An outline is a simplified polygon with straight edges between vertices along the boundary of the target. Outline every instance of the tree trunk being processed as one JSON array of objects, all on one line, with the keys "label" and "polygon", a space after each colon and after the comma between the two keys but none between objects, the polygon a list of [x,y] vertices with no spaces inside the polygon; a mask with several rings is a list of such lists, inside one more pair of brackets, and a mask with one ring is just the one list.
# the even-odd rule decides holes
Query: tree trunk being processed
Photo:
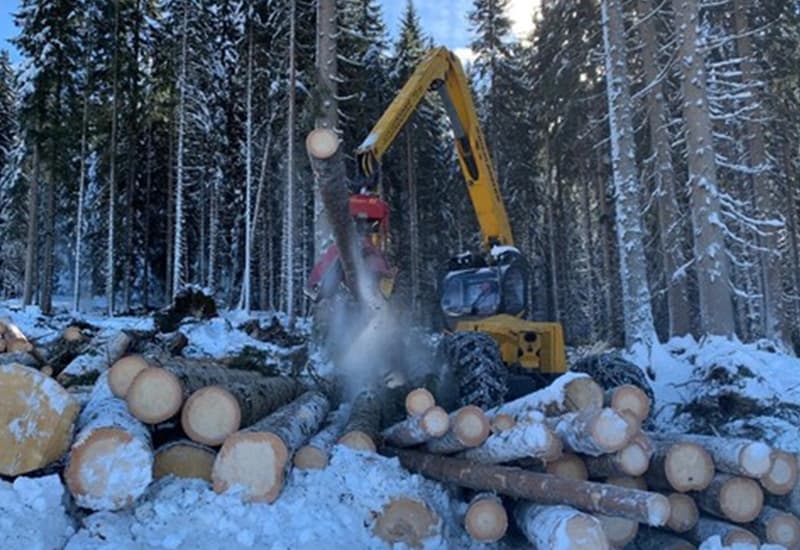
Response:
[{"label": "tree trunk being processed", "polygon": [[593,517],[567,506],[551,506],[524,502],[517,505],[514,514],[517,524],[526,537],[536,549],[561,550],[609,550],[611,547],[599,521]]},{"label": "tree trunk being processed", "polygon": [[689,531],[696,525],[699,518],[699,512],[696,504],[694,500],[691,496],[681,493],[673,493],[668,496],[670,502],[671,510],[670,516],[666,527],[678,533],[683,533]]}]

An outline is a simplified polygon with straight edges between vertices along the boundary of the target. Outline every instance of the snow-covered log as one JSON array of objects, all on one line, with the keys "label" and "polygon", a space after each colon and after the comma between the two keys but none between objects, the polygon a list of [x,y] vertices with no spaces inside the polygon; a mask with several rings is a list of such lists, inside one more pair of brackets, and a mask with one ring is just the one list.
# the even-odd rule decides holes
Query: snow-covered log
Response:
[{"label": "snow-covered log", "polygon": [[448,432],[450,425],[450,419],[448,413],[440,407],[434,406],[420,415],[413,416],[386,429],[382,434],[385,441],[396,447],[408,447],[422,444],[430,440],[444,436]]},{"label": "snow-covered log", "polygon": [[651,438],[670,443],[687,442],[698,444],[707,450],[712,457],[717,470],[726,473],[758,479],[769,471],[771,464],[771,448],[764,443],[745,439],[691,434],[673,434],[649,433]]},{"label": "snow-covered log", "polygon": [[29,367],[12,364],[0,366],[0,475],[15,476],[37,470],[59,459],[69,448],[72,438],[74,424],[79,412],[79,404],[68,392],[52,379]]},{"label": "snow-covered log", "polygon": [[623,517],[654,526],[665,525],[669,515],[669,501],[664,495],[598,483],[571,480],[509,467],[481,464],[468,460],[401,449],[386,449],[389,453],[399,458],[401,464],[408,469],[440,481],[452,483],[479,491],[490,491],[520,499],[535,501],[544,504],[564,504],[591,513]]},{"label": "snow-covered log", "polygon": [[772,454],[772,461],[769,471],[763,476],[759,480],[765,491],[773,495],[784,495],[788,494],[797,486],[798,480],[798,460],[797,455],[779,450],[774,450]]},{"label": "snow-covered log", "polygon": [[584,460],[588,471],[592,478],[599,478],[617,476],[641,476],[647,471],[653,451],[652,445],[645,436],[636,436],[624,448],[614,453],[602,455],[598,457],[587,456]]},{"label": "snow-covered log", "polygon": [[450,414],[450,430],[443,436],[426,442],[426,451],[444,454],[451,454],[483,444],[489,435],[490,429],[488,419],[481,408],[471,405],[467,405]]},{"label": "snow-covered log", "polygon": [[116,396],[123,399],[125,398],[132,383],[136,376],[143,370],[151,366],[144,357],[138,354],[132,354],[123,357],[114,362],[110,368],[109,372],[108,381],[112,393]]},{"label": "snow-covered log", "polygon": [[746,529],[740,526],[734,525],[725,521],[703,516],[701,516],[694,527],[680,536],[699,546],[709,538],[715,536],[720,536],[723,545],[727,546],[731,546],[737,543],[749,545],[758,548],[760,543],[758,537]]},{"label": "snow-covered log", "polygon": [[561,439],[565,448],[571,451],[592,456],[597,456],[618,451],[625,447],[638,430],[638,426],[634,426],[623,416],[615,410],[608,408],[591,408],[580,411],[569,413],[556,418],[547,419],[548,424]]},{"label": "snow-covered log", "polygon": [[416,388],[408,393],[405,400],[405,407],[408,415],[411,416],[421,415],[436,404],[433,394],[427,388]]},{"label": "snow-covered log", "polygon": [[648,485],[654,489],[683,492],[704,490],[711,483],[715,471],[712,456],[702,447],[694,443],[685,442],[681,443],[673,443],[653,440],[653,454],[645,478]]},{"label": "snow-covered log", "polygon": [[[620,517],[601,515],[595,515],[601,524],[610,544],[614,548],[623,548],[635,538],[639,530],[639,523],[633,520]],[[613,477],[606,480],[607,484],[631,489],[646,490],[641,484],[642,482],[641,478],[625,477]]]},{"label": "snow-covered log", "polygon": [[472,538],[480,542],[489,543],[499,541],[505,534],[508,527],[508,517],[502,502],[496,495],[489,493],[480,493],[471,500],[464,518],[465,529]]},{"label": "snow-covered log", "polygon": [[671,510],[669,519],[667,523],[668,528],[678,533],[683,533],[693,528],[696,524],[699,518],[699,511],[694,499],[689,495],[682,493],[672,493],[667,497],[669,498]]},{"label": "snow-covered log", "polygon": [[357,395],[352,404],[350,416],[340,438],[338,443],[353,449],[374,452],[377,448],[380,424],[380,403],[375,393],[370,390],[365,390]]},{"label": "snow-covered log", "polygon": [[89,400],[78,420],[78,434],[70,450],[69,462],[64,475],[68,488],[79,506],[95,510],[117,510],[130,505],[144,492],[152,479],[153,459],[150,435],[147,429],[128,412],[125,402],[114,396],[109,389],[106,371],[98,378]]},{"label": "snow-covered log", "polygon": [[344,404],[329,416],[329,422],[326,427],[311,438],[308,443],[299,449],[294,456],[294,466],[301,469],[323,469],[328,466],[331,450],[339,439],[349,419],[351,411],[350,405]]},{"label": "snow-covered log", "polygon": [[512,416],[518,420],[533,411],[542,412],[549,416],[564,414],[571,412],[602,407],[604,397],[602,388],[587,375],[580,373],[566,373],[558,378],[549,386],[489,410],[485,413],[491,419],[500,414],[506,414]]},{"label": "snow-covered log", "polygon": [[85,352],[74,359],[58,375],[57,380],[63,384],[77,377],[89,374],[105,372],[119,359],[125,354],[131,342],[131,338],[124,332],[116,329],[106,329],[98,333],[88,344]]},{"label": "snow-covered log", "polygon": [[765,496],[765,500],[767,504],[773,507],[792,513],[800,518],[800,484],[797,484],[787,495],[776,495],[768,493]]},{"label": "snow-covered log", "polygon": [[245,383],[229,383],[224,386],[220,385],[207,386],[196,391],[186,401],[181,412],[181,425],[188,436],[194,441],[208,445],[215,446],[222,444],[227,437],[243,426],[248,426],[297,398],[304,390],[304,386],[295,379],[284,377],[268,377],[249,380]]},{"label": "snow-covered log", "polygon": [[753,531],[759,538],[767,543],[781,545],[786,548],[792,550],[800,547],[800,521],[795,515],[769,506],[765,506],[759,515],[753,522],[751,526]]},{"label": "snow-covered log", "polygon": [[9,353],[20,352],[27,353],[33,351],[34,347],[27,338],[19,327],[9,319],[0,320],[0,339],[4,344],[4,351]]},{"label": "snow-covered log", "polygon": [[251,426],[228,437],[219,452],[213,466],[212,475],[215,491],[220,493],[238,485],[244,488],[244,498],[249,501],[260,501],[273,502],[278,496],[284,484],[285,471],[294,452],[308,441],[318,430],[328,413],[329,403],[324,394],[310,390],[297,399]]},{"label": "snow-covered log", "polygon": [[629,411],[638,418],[640,422],[644,422],[649,416],[651,404],[649,399],[645,392],[638,387],[631,384],[625,384],[605,392],[604,404],[620,412]]},{"label": "snow-covered log", "polygon": [[10,352],[0,353],[0,366],[7,365],[19,365],[38,369],[41,365],[39,360],[30,353],[23,351],[17,351],[15,352]]},{"label": "snow-covered log", "polygon": [[461,452],[457,456],[485,464],[498,464],[525,458],[536,458],[546,462],[555,460],[562,455],[562,443],[541,416],[538,420],[517,424],[514,428],[491,435],[479,446]]},{"label": "snow-covered log", "polygon": [[764,498],[763,492],[757,482],[749,478],[733,476],[729,474],[717,473],[712,480],[711,484],[704,490],[694,493],[695,501],[700,509],[717,517],[737,523],[747,523],[757,518],[763,508]]},{"label": "snow-covered log", "polygon": [[165,444],[157,449],[154,456],[153,475],[156,479],[169,475],[173,475],[182,478],[193,478],[202,479],[210,482],[212,469],[217,452],[208,447],[186,439],[182,439]]},{"label": "snow-covered log", "polygon": [[392,547],[398,543],[412,548],[422,548],[427,540],[439,535],[441,528],[441,522],[437,514],[421,500],[400,497],[388,502],[379,513],[373,527],[373,533]]},{"label": "snow-covered log", "polygon": [[521,501],[515,508],[514,515],[517,525],[536,549],[561,550],[607,550],[611,547],[599,521],[593,517],[567,506],[550,506]]}]

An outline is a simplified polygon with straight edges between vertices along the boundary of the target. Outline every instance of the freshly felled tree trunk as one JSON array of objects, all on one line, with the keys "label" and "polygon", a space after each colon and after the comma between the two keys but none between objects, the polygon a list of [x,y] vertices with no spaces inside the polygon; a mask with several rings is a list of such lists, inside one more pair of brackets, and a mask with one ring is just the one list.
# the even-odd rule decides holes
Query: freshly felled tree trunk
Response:
[{"label": "freshly felled tree trunk", "polygon": [[143,493],[152,480],[153,458],[150,435],[147,429],[128,412],[124,402],[111,393],[105,372],[98,378],[88,402],[78,420],[78,434],[71,448],[69,462],[64,474],[67,486],[79,506],[95,510],[117,510],[130,505]]},{"label": "freshly felled tree trunk", "polygon": [[331,450],[339,439],[351,414],[351,408],[348,404],[343,404],[332,414],[328,425],[322,430],[311,438],[309,442],[298,450],[294,457],[294,466],[301,469],[323,469],[328,466]]},{"label": "freshly felled tree trunk", "polygon": [[662,434],[650,433],[651,438],[672,443],[679,442],[691,442],[699,445],[706,449],[712,456],[716,469],[726,473],[758,479],[769,471],[771,464],[771,448],[764,443],[745,439],[689,434]]},{"label": "freshly felled tree trunk", "polygon": [[109,371],[108,382],[112,393],[117,397],[124,399],[135,377],[143,370],[150,366],[146,359],[140,355],[136,354],[132,354],[121,358],[114,362]]},{"label": "freshly felled tree trunk", "polygon": [[434,405],[421,415],[411,417],[390,427],[383,431],[382,435],[385,441],[394,446],[401,447],[408,447],[418,445],[443,436],[447,433],[450,425],[450,419],[446,411],[440,407]]},{"label": "freshly felled tree trunk", "polygon": [[772,452],[772,462],[769,471],[763,476],[759,480],[763,488],[769,493],[775,495],[785,495],[790,493],[794,489],[798,482],[798,460],[797,455],[778,450]]},{"label": "freshly felled tree trunk", "polygon": [[522,502],[514,509],[514,516],[518,526],[535,548],[553,550],[610,550],[610,545],[599,521],[593,517],[567,506],[550,506],[526,502]]},{"label": "freshly felled tree trunk", "polygon": [[760,541],[755,535],[740,526],[733,525],[722,520],[701,516],[694,528],[681,535],[693,543],[699,545],[706,541],[708,538],[719,535],[724,546],[731,546],[736,543],[747,544],[759,547]]},{"label": "freshly felled tree trunk", "polygon": [[570,480],[509,467],[479,464],[473,461],[392,448],[390,452],[398,457],[402,465],[408,469],[434,479],[481,491],[491,491],[520,499],[525,499],[544,504],[564,504],[592,513],[623,517],[656,526],[665,525],[669,515],[669,503],[666,497],[659,494],[596,483]]},{"label": "freshly felled tree trunk", "polygon": [[714,477],[710,485],[704,490],[693,494],[699,508],[715,516],[737,523],[746,523],[754,520],[760,513],[763,507],[764,496],[759,484],[751,479],[718,473]]},{"label": "freshly felled tree trunk", "polygon": [[357,395],[353,402],[350,417],[343,431],[338,443],[356,450],[376,451],[379,434],[380,422],[380,403],[373,391],[367,390]]},{"label": "freshly felled tree trunk", "polygon": [[69,448],[73,433],[73,426],[79,411],[79,404],[71,395],[52,379],[29,367],[11,364],[0,366],[0,474],[11,476],[21,475],[44,467],[60,458]]},{"label": "freshly felled tree trunk", "polygon": [[470,503],[464,519],[465,528],[472,538],[480,542],[489,543],[496,542],[504,536],[508,527],[508,517],[502,502],[497,496],[490,493],[480,493],[473,498]]},{"label": "freshly felled tree trunk", "polygon": [[754,533],[767,543],[781,545],[788,549],[796,549],[800,544],[800,521],[795,515],[767,506],[765,506],[759,515],[754,521],[752,525]]},{"label": "freshly felled tree trunk", "polygon": [[548,423],[562,440],[565,448],[575,452],[595,456],[618,451],[625,447],[635,434],[636,426],[632,426],[630,422],[616,411],[609,408],[602,409],[587,409],[577,412],[569,413],[555,419],[548,419]]},{"label": "freshly felled tree trunk", "polygon": [[212,472],[215,492],[221,493],[238,484],[245,488],[244,496],[247,501],[275,502],[283,486],[286,468],[293,453],[310,439],[318,430],[328,412],[329,404],[325,396],[318,392],[311,391],[251,426],[228,437],[217,455]]},{"label": "freshly felled tree trunk", "polygon": [[441,522],[437,514],[424,503],[418,500],[409,498],[397,498],[386,504],[378,516],[372,532],[391,546],[400,543],[413,548],[422,548],[427,540],[437,535],[440,531]]},{"label": "freshly felled tree trunk", "polygon": [[480,446],[463,451],[457,456],[485,464],[497,464],[530,457],[548,461],[555,460],[561,456],[562,450],[561,440],[554,433],[544,422],[522,423],[518,424],[512,429],[492,435],[487,439]]},{"label": "freshly felled tree trunk", "polygon": [[211,472],[216,455],[216,451],[208,447],[189,440],[184,439],[168,443],[158,448],[154,454],[153,475],[156,479],[169,475],[173,475],[180,478],[192,478],[201,479],[211,482]]},{"label": "freshly felled tree trunk", "polygon": [[613,454],[608,454],[597,457],[586,456],[584,460],[589,473],[592,478],[599,478],[617,476],[641,476],[647,471],[653,451],[652,446],[646,436],[636,436],[627,446]]},{"label": "freshly felled tree trunk", "polygon": [[670,503],[671,510],[669,519],[667,523],[668,528],[678,533],[683,533],[692,529],[696,525],[699,518],[699,512],[696,504],[694,500],[691,496],[681,493],[673,493],[668,496]]},{"label": "freshly felled tree trunk", "polygon": [[606,391],[604,401],[605,405],[621,413],[625,411],[630,411],[640,422],[644,422],[649,416],[651,403],[645,392],[638,387],[630,384],[626,384],[616,388]]},{"label": "freshly felled tree trunk", "polygon": [[697,550],[697,547],[686,540],[675,535],[653,529],[640,529],[631,546],[639,550]]},{"label": "freshly felled tree trunk", "polygon": [[672,444],[664,441],[653,441],[653,453],[649,468],[645,475],[648,485],[656,489],[683,492],[703,490],[711,483],[715,472],[713,460],[708,452],[702,447],[694,443],[676,443]]},{"label": "freshly felled tree trunk", "polygon": [[479,407],[469,405],[450,414],[450,430],[440,438],[430,440],[426,444],[426,451],[443,454],[451,454],[483,444],[489,435],[489,423],[483,411]]},{"label": "freshly felled tree trunk", "polygon": [[566,373],[558,378],[546,388],[529,394],[485,412],[490,419],[502,414],[509,415],[519,420],[534,411],[544,412],[548,416],[556,415],[593,408],[601,408],[603,403],[603,389],[587,375],[580,373]]},{"label": "freshly felled tree trunk", "polygon": [[131,339],[125,332],[112,329],[100,331],[89,343],[85,352],[70,362],[58,376],[58,381],[65,384],[76,377],[92,373],[101,373],[109,369],[111,365],[123,356],[131,343]]},{"label": "freshly felled tree trunk", "polygon": [[405,407],[408,415],[413,416],[420,415],[432,407],[436,405],[435,399],[432,393],[427,388],[416,388],[407,394],[405,402]]}]

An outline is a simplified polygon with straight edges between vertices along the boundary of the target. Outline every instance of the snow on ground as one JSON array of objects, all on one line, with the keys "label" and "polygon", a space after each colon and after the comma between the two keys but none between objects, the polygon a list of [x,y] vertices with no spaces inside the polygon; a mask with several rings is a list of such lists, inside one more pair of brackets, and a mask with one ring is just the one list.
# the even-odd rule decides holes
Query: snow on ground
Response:
[{"label": "snow on ground", "polygon": [[[719,536],[715,536],[708,539],[700,546],[699,550],[753,550],[754,547],[750,544],[738,543],[728,546],[723,545]],[[760,550],[785,550],[784,546],[777,545],[765,544],[760,546]]]},{"label": "snow on ground", "polygon": [[73,522],[66,512],[63,503],[64,489],[57,475],[52,475],[34,479],[21,477],[10,483],[0,480],[0,549],[50,550],[63,548],[68,539],[75,533]]}]

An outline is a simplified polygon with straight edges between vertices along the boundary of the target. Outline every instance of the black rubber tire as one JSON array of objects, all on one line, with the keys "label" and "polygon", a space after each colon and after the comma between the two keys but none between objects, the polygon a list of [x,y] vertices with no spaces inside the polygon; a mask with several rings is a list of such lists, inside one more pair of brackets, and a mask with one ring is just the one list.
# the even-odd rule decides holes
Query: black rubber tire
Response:
[{"label": "black rubber tire", "polygon": [[630,384],[638,387],[643,390],[653,404],[655,404],[654,393],[644,371],[636,365],[624,359],[616,351],[599,355],[591,355],[578,360],[571,366],[570,371],[585,373],[592,377],[600,386],[607,390],[626,384]]},{"label": "black rubber tire", "polygon": [[489,335],[478,332],[457,331],[444,337],[440,345],[440,351],[444,361],[444,379],[458,388],[457,406],[475,405],[486,409],[494,407],[503,403],[508,390],[507,382],[508,369],[503,362],[497,344]]}]

